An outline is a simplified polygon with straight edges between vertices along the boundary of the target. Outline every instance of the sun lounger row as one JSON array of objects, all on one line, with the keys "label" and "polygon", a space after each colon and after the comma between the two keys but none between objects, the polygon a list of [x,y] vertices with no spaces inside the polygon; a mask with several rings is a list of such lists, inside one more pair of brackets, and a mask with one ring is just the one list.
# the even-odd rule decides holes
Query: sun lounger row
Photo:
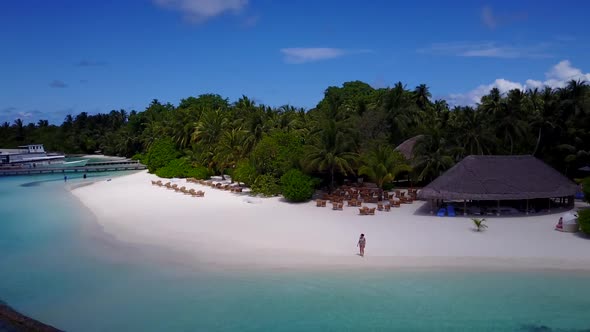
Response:
[{"label": "sun lounger row", "polygon": [[235,185],[225,184],[225,185],[221,183],[215,183],[212,181],[203,180],[199,180],[192,178],[187,178],[186,181],[192,183],[200,184],[206,186],[212,187],[212,188],[224,190],[238,193],[243,191],[243,188]]},{"label": "sun lounger row", "polygon": [[196,191],[194,190],[196,189],[187,189],[187,188],[183,186],[179,187],[178,184],[172,184],[168,182],[164,184],[159,180],[157,181],[152,181],[152,185],[154,185],[168,189],[195,197],[204,197],[205,193],[205,192],[200,190]]}]

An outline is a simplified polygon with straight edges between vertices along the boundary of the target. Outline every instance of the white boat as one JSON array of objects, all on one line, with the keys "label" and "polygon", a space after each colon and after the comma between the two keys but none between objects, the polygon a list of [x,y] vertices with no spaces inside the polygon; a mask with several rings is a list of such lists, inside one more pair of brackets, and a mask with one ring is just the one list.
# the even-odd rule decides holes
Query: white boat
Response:
[{"label": "white boat", "polygon": [[43,166],[41,167],[54,168],[62,168],[77,167],[81,167],[86,166],[89,160],[87,159],[83,160],[70,161],[54,162]]},{"label": "white boat", "polygon": [[0,149],[0,168],[60,168],[85,166],[88,161],[89,160],[65,161],[65,155],[46,153],[42,144],[34,144],[30,145],[20,146],[18,149]]}]

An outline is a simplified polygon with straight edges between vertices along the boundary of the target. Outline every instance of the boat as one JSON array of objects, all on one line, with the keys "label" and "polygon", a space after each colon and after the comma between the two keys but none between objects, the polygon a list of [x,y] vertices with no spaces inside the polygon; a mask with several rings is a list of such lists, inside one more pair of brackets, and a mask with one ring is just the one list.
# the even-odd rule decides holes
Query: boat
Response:
[{"label": "boat", "polygon": [[58,168],[81,167],[87,164],[88,160],[66,161],[65,155],[53,153],[47,153],[42,144],[33,144],[29,145],[19,146],[18,149],[0,149],[0,168],[16,169],[29,168]]}]

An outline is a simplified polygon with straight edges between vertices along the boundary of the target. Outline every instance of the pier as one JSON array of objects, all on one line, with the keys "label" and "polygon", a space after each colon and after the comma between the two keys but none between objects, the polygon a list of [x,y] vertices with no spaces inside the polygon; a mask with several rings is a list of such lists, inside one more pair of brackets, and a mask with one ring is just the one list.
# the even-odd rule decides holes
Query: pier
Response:
[{"label": "pier", "polygon": [[53,168],[45,168],[41,167],[35,168],[22,168],[0,169],[0,176],[23,175],[48,174],[67,173],[84,173],[95,172],[118,171],[143,170],[147,168],[146,166],[136,161],[111,161],[109,162],[100,162],[90,163],[86,166],[72,167],[65,167],[61,168],[57,167]]}]

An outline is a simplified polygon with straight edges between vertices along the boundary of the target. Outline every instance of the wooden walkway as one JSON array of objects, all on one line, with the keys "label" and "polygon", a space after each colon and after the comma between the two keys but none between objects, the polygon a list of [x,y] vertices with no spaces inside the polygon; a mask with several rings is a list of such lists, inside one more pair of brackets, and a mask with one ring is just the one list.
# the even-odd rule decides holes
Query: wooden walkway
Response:
[{"label": "wooden walkway", "polygon": [[61,173],[81,173],[94,172],[117,171],[142,170],[147,168],[146,166],[137,162],[106,162],[104,163],[94,163],[90,165],[79,167],[51,168],[34,168],[12,169],[0,169],[0,176],[21,175],[50,174]]}]

